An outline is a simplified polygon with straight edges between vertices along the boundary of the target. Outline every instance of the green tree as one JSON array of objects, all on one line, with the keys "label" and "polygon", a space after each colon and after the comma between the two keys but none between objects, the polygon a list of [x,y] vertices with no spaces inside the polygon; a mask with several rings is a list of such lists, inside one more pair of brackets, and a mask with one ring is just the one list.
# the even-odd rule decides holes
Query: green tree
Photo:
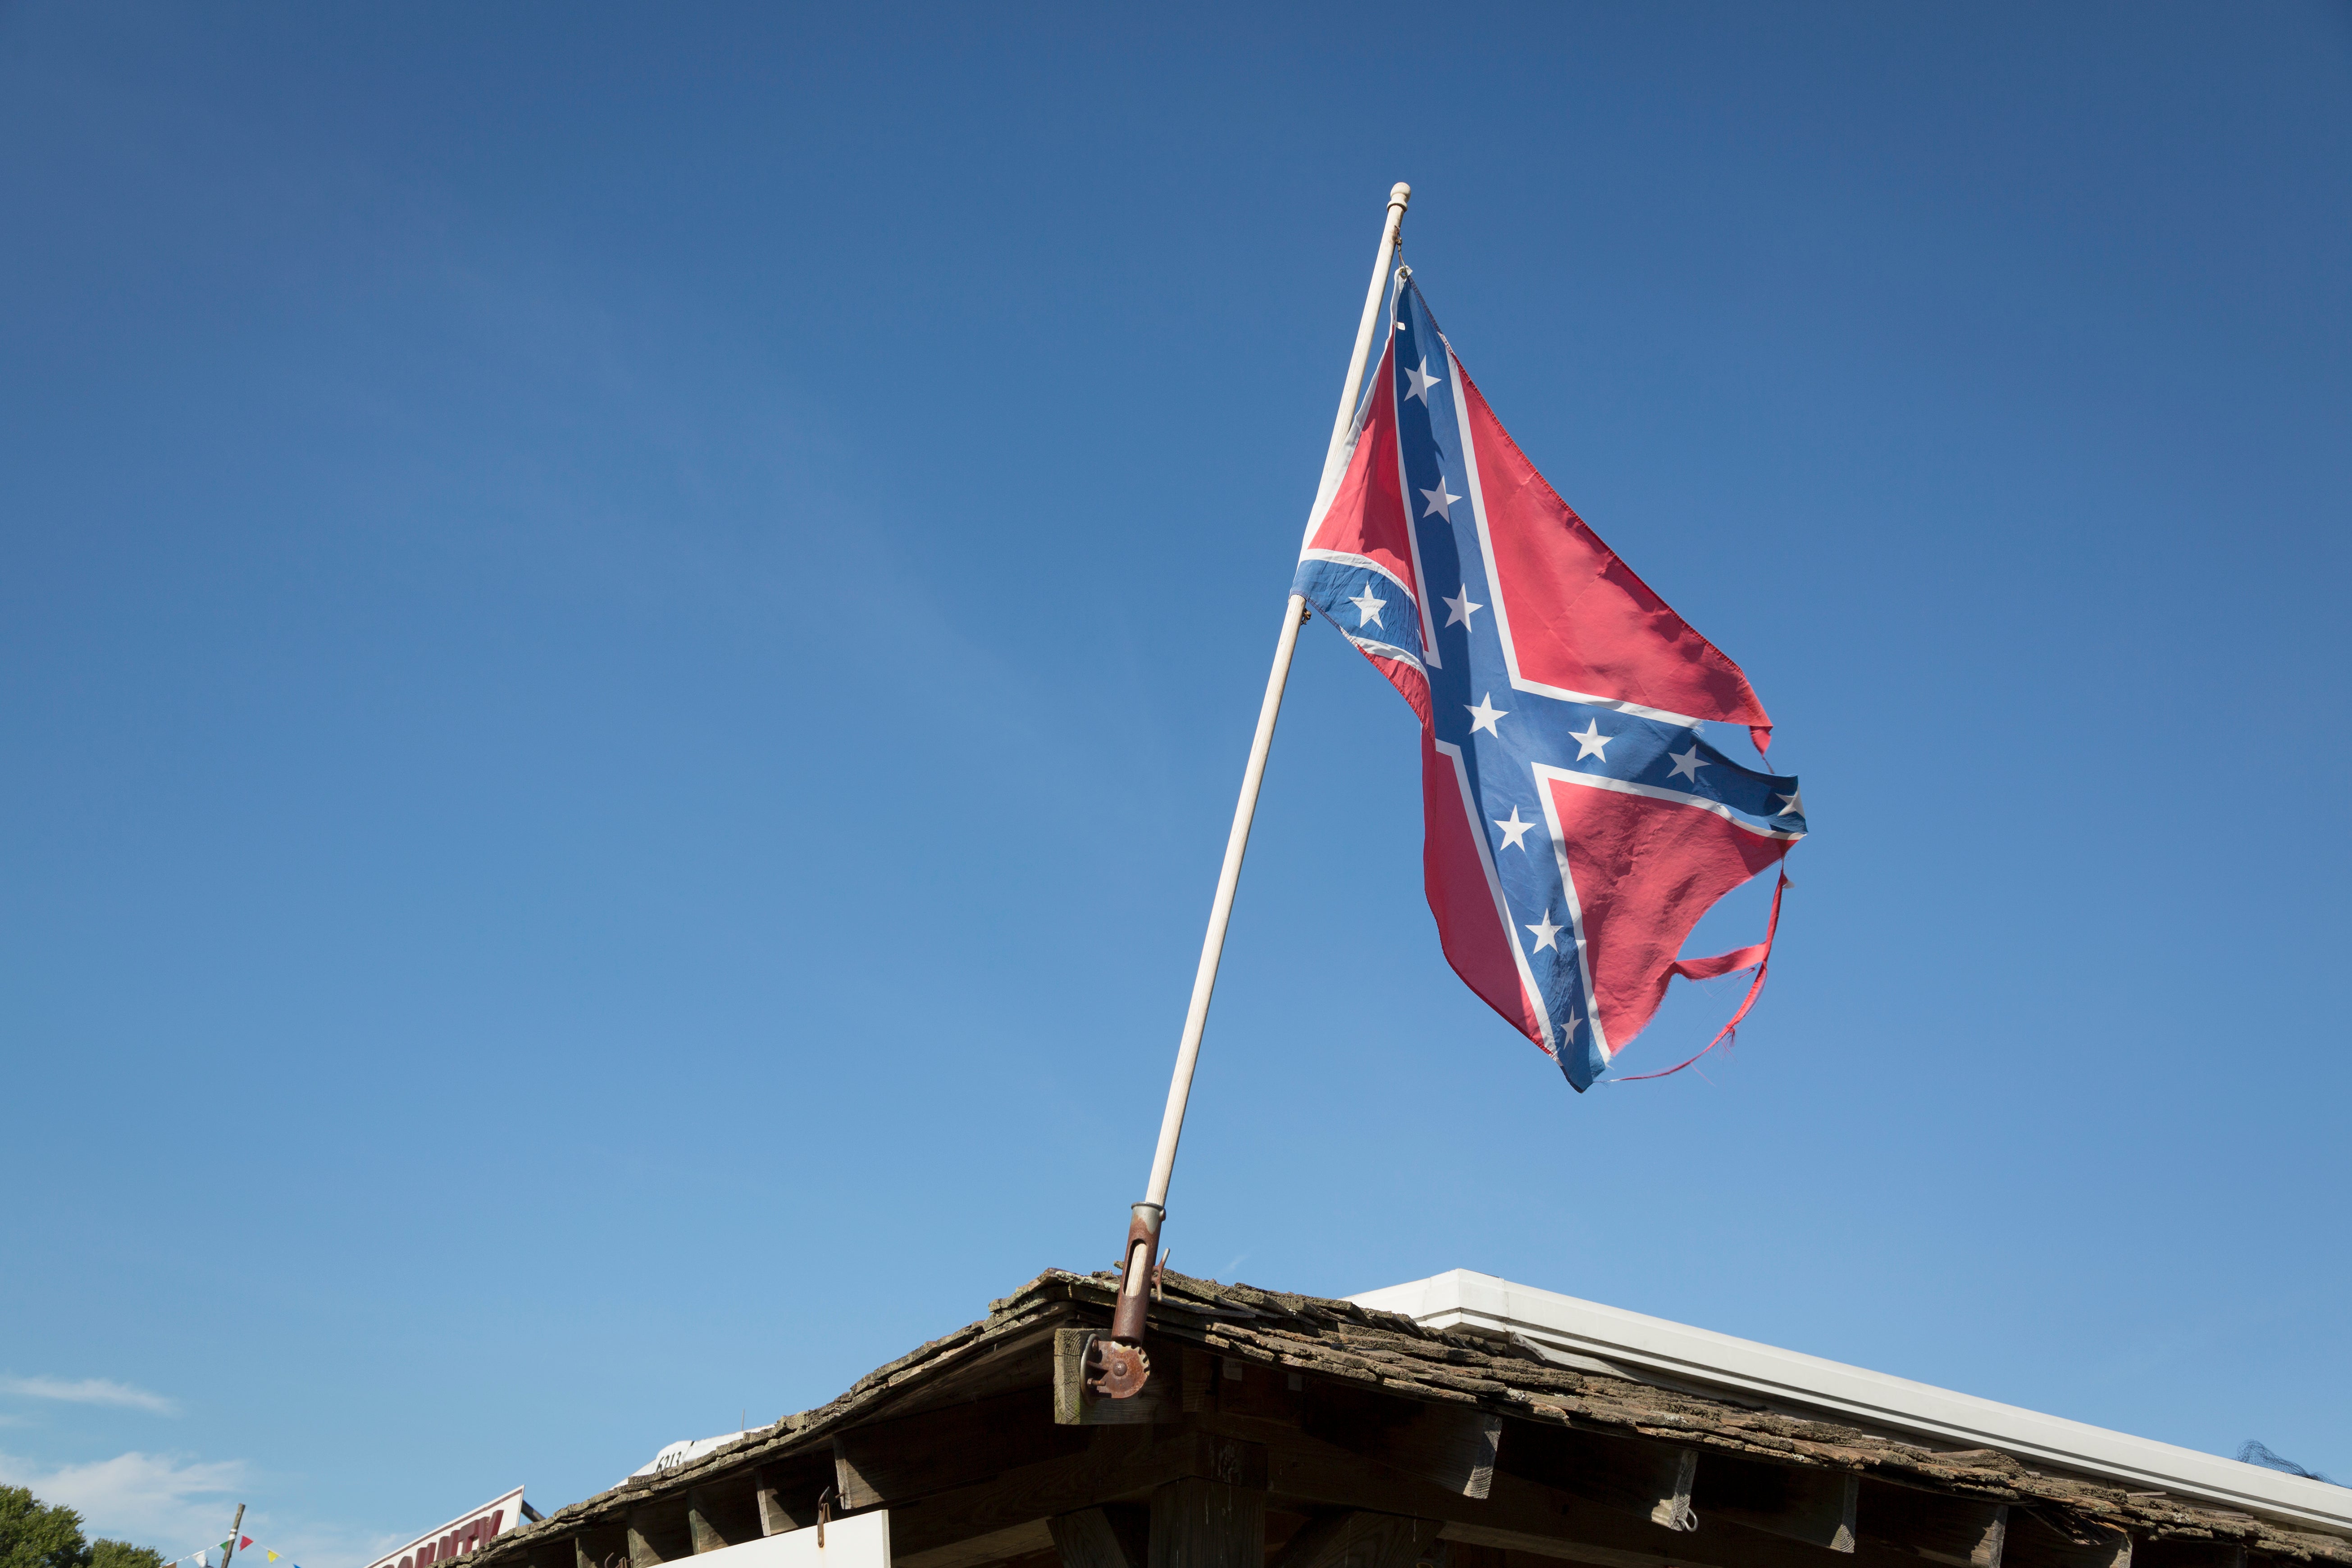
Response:
[{"label": "green tree", "polygon": [[165,1568],[165,1562],[157,1549],[133,1545],[124,1541],[100,1539],[92,1542],[84,1562],[85,1568]]},{"label": "green tree", "polygon": [[27,1488],[0,1486],[0,1568],[167,1568],[158,1551],[114,1540],[85,1541],[80,1515],[68,1507],[43,1505]]},{"label": "green tree", "polygon": [[80,1515],[67,1507],[43,1505],[27,1488],[0,1486],[0,1568],[84,1568],[88,1549],[82,1533]]}]

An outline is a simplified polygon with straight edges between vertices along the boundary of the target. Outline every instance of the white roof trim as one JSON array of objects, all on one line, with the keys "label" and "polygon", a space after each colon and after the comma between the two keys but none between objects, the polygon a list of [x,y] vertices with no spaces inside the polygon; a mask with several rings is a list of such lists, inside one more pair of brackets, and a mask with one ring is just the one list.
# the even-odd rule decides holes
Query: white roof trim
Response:
[{"label": "white roof trim", "polygon": [[2352,1530],[2352,1489],[2287,1474],[1675,1322],[1459,1269],[1354,1296],[1356,1303],[1408,1316],[1428,1327],[1517,1334],[1557,1354],[1612,1363],[1636,1378],[1737,1391],[1773,1405],[1822,1412],[1858,1425],[1969,1447],[1988,1447],[2090,1477],[2342,1532]]}]

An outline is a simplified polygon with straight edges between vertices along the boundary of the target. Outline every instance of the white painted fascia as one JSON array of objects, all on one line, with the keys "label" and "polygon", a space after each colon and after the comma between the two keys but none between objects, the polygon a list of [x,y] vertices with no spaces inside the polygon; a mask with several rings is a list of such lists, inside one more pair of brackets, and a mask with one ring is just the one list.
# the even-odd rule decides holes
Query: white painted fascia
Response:
[{"label": "white painted fascia", "polygon": [[1966,1447],[1985,1447],[2125,1486],[2237,1509],[2337,1533],[2352,1533],[2352,1489],[2206,1454],[1460,1269],[1350,1297],[1360,1305],[1405,1315],[1428,1327],[1497,1335],[1515,1333],[1574,1363],[1598,1362],[1640,1379],[1737,1392],[1770,1406],[1826,1414],[1855,1425]]}]

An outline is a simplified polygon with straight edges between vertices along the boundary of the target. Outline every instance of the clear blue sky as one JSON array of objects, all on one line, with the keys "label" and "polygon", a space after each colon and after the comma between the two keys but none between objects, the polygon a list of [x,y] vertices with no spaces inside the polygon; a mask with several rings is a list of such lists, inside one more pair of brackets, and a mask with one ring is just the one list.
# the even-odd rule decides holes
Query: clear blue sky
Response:
[{"label": "clear blue sky", "polygon": [[[1412,720],[1328,626],[1310,629],[1284,718],[1173,1197],[1173,1262],[1216,1277],[1338,1294],[1463,1266],[2218,1452],[2253,1436],[2319,1469],[2352,1473],[2344,899],[2352,438],[2352,12],[2271,5],[1037,8],[11,5],[0,10],[0,1475],[89,1500],[93,1525],[177,1551],[215,1539],[235,1500],[311,1568],[341,1568],[519,1481],[546,1508],[606,1486],[667,1443],[813,1405],[1044,1268],[1107,1265],[1141,1183],[1233,793],[1390,183],[1415,184],[1406,257],[1501,416],[1571,503],[1757,682],[1810,806],[1772,984],[1730,1061],[1579,1098],[1445,970],[1422,898]],[[1738,999],[1725,981],[1670,1006],[1633,1061],[1686,1054]],[[1698,939],[1748,941],[1762,904],[1748,889]]]}]

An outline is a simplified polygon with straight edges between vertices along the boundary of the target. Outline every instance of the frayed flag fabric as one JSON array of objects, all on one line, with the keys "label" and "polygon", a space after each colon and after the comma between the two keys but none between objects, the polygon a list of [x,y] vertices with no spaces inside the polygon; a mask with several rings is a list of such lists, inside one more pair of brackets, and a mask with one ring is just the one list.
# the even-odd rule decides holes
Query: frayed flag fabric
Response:
[{"label": "frayed flag fabric", "polygon": [[1772,940],[1706,959],[1675,957],[1696,921],[1727,892],[1780,863],[1806,829],[1798,782],[1740,766],[1699,734],[1702,721],[1747,726],[1759,753],[1770,743],[1770,721],[1739,668],[1686,624],[1565,504],[1506,433],[1438,329],[1409,272],[1400,269],[1388,340],[1341,463],[1334,462],[1310,518],[1293,589],[1341,630],[1411,703],[1422,721],[1425,889],[1448,961],[1471,989],[1557,1061],[1578,1091],[1588,1088],[1651,1020],[1675,974],[1696,980],[1756,968],[1747,1000],[1716,1039],[1727,1037],[1760,989]]}]

